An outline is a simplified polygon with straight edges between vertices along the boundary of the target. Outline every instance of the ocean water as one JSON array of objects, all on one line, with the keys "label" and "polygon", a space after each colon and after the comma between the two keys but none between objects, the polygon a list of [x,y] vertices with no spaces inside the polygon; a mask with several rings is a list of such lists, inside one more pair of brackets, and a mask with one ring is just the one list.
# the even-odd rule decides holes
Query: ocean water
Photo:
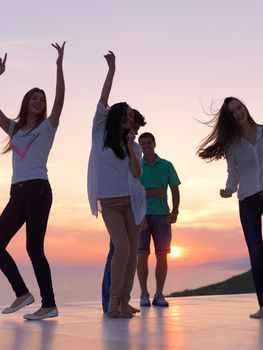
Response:
[{"label": "ocean water", "polygon": [[[85,265],[61,266],[52,266],[52,275],[57,304],[66,302],[97,301],[101,299],[101,282],[103,274],[103,266],[91,266]],[[228,268],[220,266],[208,265],[203,266],[189,267],[169,267],[164,293],[167,294],[176,291],[195,288],[209,284],[219,282],[248,270],[248,267]],[[40,297],[38,288],[33,271],[31,266],[22,266],[20,270],[23,277],[30,290],[34,295],[37,302],[40,303]],[[1,272],[0,275],[0,306],[9,305],[15,297],[13,292],[9,284]],[[151,295],[155,294],[155,285],[154,266],[150,266],[149,271],[148,288]],[[136,275],[132,292],[132,299],[138,299],[140,295],[139,283]]]}]

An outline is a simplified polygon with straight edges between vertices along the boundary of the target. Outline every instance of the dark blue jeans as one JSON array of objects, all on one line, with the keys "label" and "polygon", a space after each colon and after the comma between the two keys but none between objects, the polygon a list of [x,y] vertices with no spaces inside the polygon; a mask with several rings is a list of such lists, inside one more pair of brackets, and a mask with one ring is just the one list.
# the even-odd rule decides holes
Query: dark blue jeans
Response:
[{"label": "dark blue jeans", "polygon": [[55,303],[50,270],[44,251],[44,241],[49,213],[52,202],[52,193],[51,188],[47,180],[36,179],[17,183],[11,186],[10,198],[8,203],[0,217],[0,268],[10,283],[17,297],[19,297],[29,292],[22,278],[14,261],[6,249],[7,245],[24,223],[26,223],[26,246],[28,254],[31,260],[36,278],[39,286],[42,299],[42,307],[54,307]]},{"label": "dark blue jeans", "polygon": [[110,240],[109,252],[107,257],[104,271],[102,285],[102,304],[103,312],[106,313],[107,313],[110,296],[111,276],[111,263],[114,252],[114,246],[112,240]]},{"label": "dark blue jeans", "polygon": [[245,200],[239,201],[239,208],[240,218],[245,238],[249,253],[251,264],[252,272],[256,290],[259,306],[263,308],[263,252],[262,229],[262,224],[261,217],[263,213],[263,191],[262,191],[244,199]]}]

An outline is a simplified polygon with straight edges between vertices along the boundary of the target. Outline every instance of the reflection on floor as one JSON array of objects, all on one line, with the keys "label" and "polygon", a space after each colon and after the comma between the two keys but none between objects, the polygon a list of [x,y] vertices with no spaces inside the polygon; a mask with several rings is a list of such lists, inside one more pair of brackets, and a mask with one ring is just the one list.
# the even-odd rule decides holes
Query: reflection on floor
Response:
[{"label": "reflection on floor", "polygon": [[[22,315],[35,310],[31,305],[23,310],[11,315],[0,315],[0,350],[158,350],[249,350],[262,350],[263,342],[263,320],[253,320],[248,317],[249,313],[256,311],[257,307],[255,294],[247,295],[213,296],[170,299],[170,307],[164,309],[153,307],[142,309],[140,314],[129,320],[123,319],[111,320],[102,314],[99,302],[75,303],[64,304],[59,307],[60,317],[43,321],[24,321]],[[138,300],[133,300],[132,304],[138,307]]]}]

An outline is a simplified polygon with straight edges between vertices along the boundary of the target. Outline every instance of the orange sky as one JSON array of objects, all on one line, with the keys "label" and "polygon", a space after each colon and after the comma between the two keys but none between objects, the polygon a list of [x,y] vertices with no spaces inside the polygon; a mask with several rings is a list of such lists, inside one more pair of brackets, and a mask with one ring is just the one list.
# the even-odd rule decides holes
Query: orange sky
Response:
[{"label": "orange sky", "polygon": [[[239,226],[238,217],[234,213],[224,218],[224,222],[213,224],[213,220],[215,220],[217,215],[210,215],[211,224],[210,228],[206,221],[204,224],[201,219],[195,219],[190,222],[187,221],[188,213],[185,214],[183,209],[177,225],[173,225],[173,236],[172,245],[176,245],[183,248],[183,252],[182,256],[176,259],[170,258],[170,264],[175,264],[178,266],[191,266],[216,261],[233,260],[242,258],[246,253],[241,231]],[[60,208],[54,206],[51,214],[46,241],[46,248],[47,254],[54,263],[61,264],[65,263],[78,264],[102,264],[104,263],[108,248],[109,238],[101,218],[97,219],[91,217],[86,208],[79,209],[78,214],[74,217],[68,217],[68,219],[60,222]],[[28,261],[25,250],[25,238],[24,230],[23,229],[11,243],[9,248],[18,261]],[[186,223],[183,223],[185,217]],[[79,219],[79,226],[77,223]]]}]

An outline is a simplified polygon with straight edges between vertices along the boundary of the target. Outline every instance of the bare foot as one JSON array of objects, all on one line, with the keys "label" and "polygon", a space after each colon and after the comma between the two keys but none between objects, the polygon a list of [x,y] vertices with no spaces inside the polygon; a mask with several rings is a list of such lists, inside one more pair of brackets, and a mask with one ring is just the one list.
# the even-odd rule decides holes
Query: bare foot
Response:
[{"label": "bare foot", "polygon": [[122,301],[121,299],[120,306],[120,317],[123,318],[132,318],[133,316],[133,314],[130,308],[130,307],[126,301]]},{"label": "bare foot", "polygon": [[130,312],[134,314],[137,313],[141,312],[140,311],[139,309],[135,308],[129,304],[128,307]]},{"label": "bare foot", "polygon": [[263,318],[263,307],[261,308],[260,308],[257,312],[250,315],[250,319],[251,318],[259,319],[257,318]]},{"label": "bare foot", "polygon": [[110,299],[109,303],[108,308],[107,314],[109,318],[119,318],[120,313],[119,308],[119,298],[116,296],[111,296]]}]

